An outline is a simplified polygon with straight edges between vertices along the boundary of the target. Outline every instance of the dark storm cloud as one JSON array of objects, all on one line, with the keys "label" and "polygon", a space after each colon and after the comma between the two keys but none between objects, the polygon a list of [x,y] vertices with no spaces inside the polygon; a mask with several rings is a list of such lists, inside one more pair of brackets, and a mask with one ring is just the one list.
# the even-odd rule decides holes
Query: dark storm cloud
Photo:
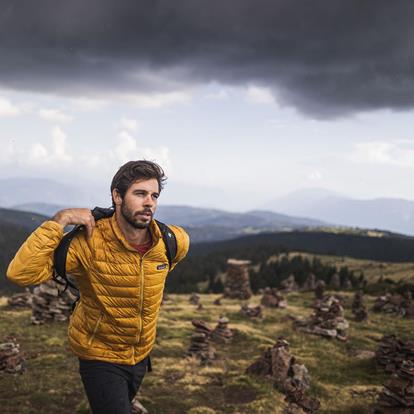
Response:
[{"label": "dark storm cloud", "polygon": [[253,83],[271,87],[281,102],[317,116],[334,116],[361,110],[381,108],[404,109],[414,105],[413,1],[357,0],[158,0],[66,0],[2,1],[0,7],[0,87],[76,95],[174,90],[181,85],[212,81],[237,85]]}]

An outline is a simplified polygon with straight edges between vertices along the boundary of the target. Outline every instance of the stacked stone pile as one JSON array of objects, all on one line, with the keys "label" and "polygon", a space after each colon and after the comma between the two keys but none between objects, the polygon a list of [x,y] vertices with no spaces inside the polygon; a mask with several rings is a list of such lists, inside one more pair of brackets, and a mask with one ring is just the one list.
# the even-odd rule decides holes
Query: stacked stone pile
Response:
[{"label": "stacked stone pile", "polygon": [[301,289],[303,291],[312,291],[315,289],[316,285],[316,278],[315,274],[311,273],[310,273],[304,283]]},{"label": "stacked stone pile", "polygon": [[364,303],[364,298],[362,290],[360,290],[355,293],[353,300],[352,307],[352,313],[353,313],[355,317],[355,321],[360,322],[368,319],[368,315],[366,307]]},{"label": "stacked stone pile", "polygon": [[347,290],[352,289],[352,284],[351,280],[347,277],[345,277],[342,284],[343,289]]},{"label": "stacked stone pile", "polygon": [[13,294],[12,296],[7,299],[8,305],[14,307],[18,307],[22,308],[27,307],[31,307],[32,305],[32,295],[29,289],[30,288],[26,288],[25,291],[26,292]]},{"label": "stacked stone pile", "polygon": [[206,322],[199,320],[192,320],[192,323],[196,330],[191,337],[191,341],[190,346],[187,352],[187,356],[194,356],[198,358],[203,365],[209,364],[215,358],[215,352],[214,348],[210,345],[210,338],[213,330]]},{"label": "stacked stone pile", "polygon": [[404,360],[401,365],[385,384],[383,389],[380,393],[374,410],[374,414],[414,414],[414,360]]},{"label": "stacked stone pile", "polygon": [[332,275],[329,283],[329,288],[332,289],[336,290],[341,288],[340,277],[338,273],[336,273]]},{"label": "stacked stone pile", "polygon": [[309,319],[294,321],[294,324],[297,329],[303,332],[318,335],[329,338],[335,338],[342,341],[347,341],[347,336],[346,332],[349,327],[349,323],[344,317],[344,310],[339,299],[333,296],[329,296],[315,305],[315,310]]},{"label": "stacked stone pile", "polygon": [[319,409],[320,405],[318,400],[307,395],[310,385],[310,378],[307,370],[305,366],[297,363],[295,358],[290,354],[288,342],[282,338],[279,338],[272,348],[267,348],[263,353],[259,359],[246,369],[246,373],[252,375],[266,376],[272,379],[274,386],[285,393],[287,403],[289,404],[284,413],[314,413]]},{"label": "stacked stone pile", "polygon": [[275,288],[266,287],[264,290],[263,295],[261,299],[261,305],[266,306],[264,307],[281,308],[286,308],[287,304],[287,302],[282,294]]},{"label": "stacked stone pile", "polygon": [[200,297],[197,293],[193,293],[190,295],[189,302],[194,305],[199,305],[200,303]]},{"label": "stacked stone pile", "polygon": [[402,365],[403,361],[410,361],[414,362],[414,341],[403,340],[394,335],[384,335],[380,342],[379,347],[376,353],[376,357],[377,363],[383,367],[387,372],[394,373]]},{"label": "stacked stone pile", "polygon": [[232,341],[233,337],[233,331],[228,327],[229,321],[229,319],[221,315],[216,326],[212,332],[211,335],[212,340],[219,342],[229,343]]},{"label": "stacked stone pile", "polygon": [[32,315],[31,320],[34,325],[42,324],[47,321],[65,321],[69,319],[72,309],[72,305],[76,300],[76,296],[71,293],[70,289],[66,289],[66,291],[60,294],[57,283],[51,280],[34,287],[32,299]]},{"label": "stacked stone pile", "polygon": [[326,286],[324,281],[323,280],[319,280],[316,282],[315,289],[315,298],[318,300],[323,300]]},{"label": "stacked stone pile", "polygon": [[228,265],[224,290],[223,296],[235,299],[239,299],[244,300],[249,299],[252,295],[250,284],[249,274],[248,267],[251,262],[247,260],[228,259],[227,264]]},{"label": "stacked stone pile", "polygon": [[251,319],[260,319],[263,317],[262,312],[262,308],[260,305],[256,306],[248,304],[242,304],[241,307],[240,312],[242,315],[247,317]]},{"label": "stacked stone pile", "polygon": [[298,286],[296,282],[295,277],[293,274],[290,274],[287,279],[284,279],[281,283],[281,290],[285,293],[287,293],[298,290]]},{"label": "stacked stone pile", "polygon": [[14,337],[6,338],[6,342],[0,344],[0,372],[4,371],[8,373],[23,373],[26,369],[26,363],[25,359],[24,354],[20,352],[20,346]]},{"label": "stacked stone pile", "polygon": [[414,319],[414,304],[409,291],[406,295],[394,294],[389,293],[385,295],[378,297],[374,303],[373,310],[377,312],[381,312],[393,314],[407,318]]}]

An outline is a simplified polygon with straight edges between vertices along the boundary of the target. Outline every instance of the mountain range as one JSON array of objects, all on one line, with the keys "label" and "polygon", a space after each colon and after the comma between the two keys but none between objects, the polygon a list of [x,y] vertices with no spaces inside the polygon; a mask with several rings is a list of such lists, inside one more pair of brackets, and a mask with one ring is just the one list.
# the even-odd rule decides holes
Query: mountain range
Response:
[{"label": "mountain range", "polygon": [[323,220],[341,226],[384,229],[409,235],[414,235],[414,202],[409,200],[394,198],[356,199],[350,198],[335,192],[318,189],[306,189],[293,192],[286,196],[277,198],[263,205],[262,207],[272,211],[277,211],[284,214],[299,215],[315,219]]},{"label": "mountain range", "polygon": [[[339,226],[380,229],[414,236],[414,201],[394,198],[354,199],[333,191],[315,188],[295,191],[283,197],[276,198],[246,213],[237,213],[211,208],[190,207],[192,194],[188,194],[183,206],[174,205],[168,197],[163,199],[159,207],[158,218],[163,221],[196,227],[209,226],[212,232],[216,232],[218,238],[234,237],[233,229],[254,227],[271,230],[289,229],[306,226],[322,225],[327,224]],[[0,207],[4,207],[36,212],[49,216],[62,207],[91,206],[108,206],[111,202],[109,191],[104,187],[79,186],[47,179],[21,177],[19,178],[0,179]],[[193,195],[193,200],[198,200],[197,196]]]}]

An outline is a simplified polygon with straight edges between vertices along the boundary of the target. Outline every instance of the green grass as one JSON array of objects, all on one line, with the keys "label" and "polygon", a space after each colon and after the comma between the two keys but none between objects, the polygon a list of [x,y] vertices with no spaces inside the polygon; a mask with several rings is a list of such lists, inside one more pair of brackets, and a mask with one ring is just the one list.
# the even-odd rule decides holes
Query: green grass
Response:
[{"label": "green grass", "polygon": [[[321,400],[321,414],[367,413],[387,376],[374,360],[357,360],[354,355],[357,350],[376,350],[381,336],[386,333],[395,333],[409,339],[414,339],[413,322],[388,315],[370,313],[368,321],[360,323],[353,322],[350,308],[352,301],[352,293],[343,293],[346,300],[346,317],[350,320],[349,341],[345,343],[296,332],[287,315],[306,317],[312,312],[313,293],[295,293],[288,295],[288,309],[264,309],[264,321],[249,321],[239,314],[240,301],[226,299],[222,300],[223,306],[212,305],[218,295],[200,295],[204,309],[198,310],[188,302],[189,295],[170,295],[171,300],[163,306],[159,320],[158,337],[152,356],[154,371],[145,377],[139,397],[151,414],[228,414],[256,414],[281,413],[285,405],[283,395],[272,387],[268,379],[245,376],[245,370],[267,346],[271,346],[278,336],[283,336],[290,342],[292,354],[307,367],[311,376],[312,394]],[[89,412],[78,373],[77,359],[67,350],[66,323],[51,323],[47,325],[35,326],[30,324],[30,310],[13,310],[5,305],[5,300],[0,301],[0,340],[11,334],[16,337],[27,357],[27,371],[21,375],[0,373],[0,405],[2,414],[23,414],[56,412],[61,414],[72,413],[85,414]],[[230,318],[230,328],[236,329],[233,343],[215,346],[219,358],[210,366],[200,367],[196,359],[184,357],[193,329],[190,321],[194,318],[205,320],[214,326],[221,313]],[[256,296],[249,302],[258,305],[260,298]],[[374,298],[368,298],[368,308],[372,306]]]}]

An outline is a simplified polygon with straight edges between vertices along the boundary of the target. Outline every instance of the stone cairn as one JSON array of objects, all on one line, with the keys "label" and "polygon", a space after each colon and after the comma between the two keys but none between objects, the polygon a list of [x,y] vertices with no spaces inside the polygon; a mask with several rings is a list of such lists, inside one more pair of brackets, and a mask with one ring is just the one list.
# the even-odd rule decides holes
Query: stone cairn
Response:
[{"label": "stone cairn", "polygon": [[216,326],[212,332],[211,335],[211,339],[216,342],[230,343],[231,342],[233,338],[233,333],[232,331],[229,327],[228,329],[229,319],[221,315]]},{"label": "stone cairn", "polygon": [[351,280],[350,281],[349,277],[345,277],[343,281],[342,286],[343,289],[348,290],[352,289],[353,286]]},{"label": "stone cairn", "polygon": [[355,293],[353,300],[352,307],[352,312],[355,318],[355,321],[359,322],[364,321],[368,319],[368,315],[366,307],[364,303],[364,299],[363,292],[364,291],[360,290]]},{"label": "stone cairn", "polygon": [[318,300],[323,300],[325,291],[325,286],[326,286],[324,281],[320,279],[320,280],[317,281],[315,287],[315,298]]},{"label": "stone cairn", "polygon": [[303,291],[314,291],[316,286],[316,278],[315,274],[311,273],[310,273],[306,279],[301,289]]},{"label": "stone cairn", "polygon": [[260,358],[246,369],[246,373],[250,375],[265,376],[272,379],[274,386],[285,393],[285,400],[289,403],[284,412],[301,414],[314,413],[320,408],[320,401],[307,395],[310,385],[310,378],[307,370],[305,366],[296,362],[296,359],[290,354],[288,342],[282,338],[279,338],[272,348],[267,348],[263,353]]},{"label": "stone cairn", "polygon": [[411,292],[408,292],[404,295],[387,293],[386,295],[381,296],[377,298],[372,309],[376,312],[381,312],[388,313],[411,319],[414,319],[414,304],[411,296]]},{"label": "stone cairn", "polygon": [[347,341],[347,336],[346,332],[349,327],[349,323],[344,317],[344,310],[339,299],[333,296],[330,296],[317,303],[314,307],[314,311],[310,318],[303,320],[295,320],[294,325],[298,330],[307,333],[318,335],[329,338],[335,338],[342,341]]},{"label": "stone cairn", "polygon": [[4,343],[0,343],[0,372],[13,373],[17,373],[22,374],[26,369],[26,363],[25,359],[24,354],[20,352],[20,346],[14,337],[8,337]]},{"label": "stone cairn", "polygon": [[331,277],[329,284],[329,288],[335,290],[337,290],[341,288],[340,277],[338,273],[334,273]]},{"label": "stone cairn", "polygon": [[293,274],[290,274],[287,279],[282,280],[281,285],[281,290],[285,293],[287,293],[298,290],[298,286],[296,282],[295,277]]},{"label": "stone cairn", "polygon": [[199,305],[200,303],[200,296],[196,293],[192,293],[189,298],[189,302],[194,305]]},{"label": "stone cairn", "polygon": [[275,288],[266,287],[264,290],[263,295],[261,299],[261,305],[266,306],[264,307],[279,308],[286,308],[287,304],[287,302],[282,294]]},{"label": "stone cairn", "polygon": [[37,325],[45,323],[47,321],[65,321],[69,319],[72,309],[72,305],[76,300],[76,296],[72,294],[69,288],[60,294],[57,283],[52,280],[47,281],[34,288],[32,299],[32,315],[31,320],[33,324]]},{"label": "stone cairn", "polygon": [[262,319],[263,315],[262,314],[262,308],[260,305],[256,306],[245,303],[241,305],[240,312],[242,315],[247,317],[251,319]]},{"label": "stone cairn", "polygon": [[400,368],[394,373],[384,385],[383,389],[380,393],[378,397],[377,403],[374,409],[374,414],[414,414],[414,361],[409,361],[405,360],[401,364]]},{"label": "stone cairn", "polygon": [[10,297],[7,300],[8,305],[12,307],[24,308],[25,307],[31,307],[32,305],[32,295],[29,289],[27,287],[23,293],[18,293],[14,294]]},{"label": "stone cairn", "polygon": [[404,360],[414,361],[414,341],[409,341],[398,338],[396,335],[384,335],[381,340],[378,349],[376,353],[376,359],[377,363],[383,367],[386,371],[390,373],[394,373],[401,365]]},{"label": "stone cairn", "polygon": [[191,343],[186,355],[189,356],[195,356],[200,360],[202,365],[207,365],[211,363],[211,361],[215,359],[215,349],[211,346],[210,341],[211,336],[213,329],[209,327],[207,323],[203,321],[199,320],[192,320],[192,323],[196,330],[191,337]]},{"label": "stone cairn", "polygon": [[250,284],[248,267],[251,262],[247,260],[228,259],[227,262],[228,267],[227,269],[225,285],[223,295],[225,297],[244,300],[249,299],[252,295]]},{"label": "stone cairn", "polygon": [[406,341],[399,339],[394,335],[386,335],[381,340],[379,348],[376,353],[377,362],[384,367],[386,371],[391,373],[391,376],[380,393],[376,404],[374,408],[374,414],[409,414],[414,413],[414,341]]}]

